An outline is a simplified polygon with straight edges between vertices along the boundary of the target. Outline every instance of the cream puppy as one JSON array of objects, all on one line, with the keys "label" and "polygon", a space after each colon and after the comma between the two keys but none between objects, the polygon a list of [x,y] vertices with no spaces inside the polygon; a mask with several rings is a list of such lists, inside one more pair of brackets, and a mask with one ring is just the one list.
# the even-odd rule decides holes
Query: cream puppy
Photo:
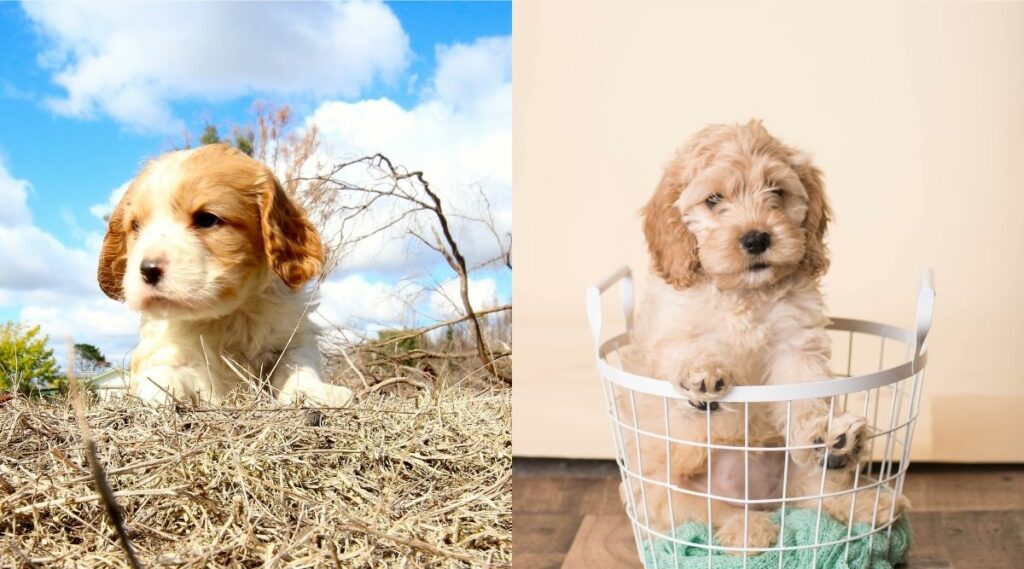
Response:
[{"label": "cream puppy", "polygon": [[[791,424],[789,445],[807,447],[790,452],[789,497],[818,495],[823,473],[826,493],[852,488],[867,421],[861,417],[836,411],[830,420],[830,402],[817,399],[794,401],[789,414],[785,405],[750,405],[749,427],[744,426],[743,406],[715,401],[734,386],[789,383],[830,378],[830,341],[819,281],[829,264],[824,238],[830,214],[820,173],[807,156],[772,137],[757,120],[744,125],[710,126],[694,136],[667,166],[659,186],[644,209],[644,227],[653,273],[644,299],[639,303],[632,344],[623,356],[627,366],[645,375],[669,381],[686,399],[669,407],[669,436],[678,439],[742,447],[747,435],[751,446],[782,446],[786,440],[785,424]],[[645,436],[628,444],[644,478],[702,492],[729,484],[706,476],[709,462],[705,448],[682,444],[666,445],[664,438]],[[631,485],[635,499],[642,497],[650,526],[663,530],[687,520],[707,521],[707,499],[638,482]],[[768,547],[779,531],[767,512],[753,511],[744,524],[744,510],[727,501],[713,501],[712,514],[719,541],[726,546]],[[751,482],[758,498],[774,498],[781,489],[782,452],[767,451],[767,456],[757,456]],[[665,435],[664,403],[660,398],[637,397],[637,414],[642,431]],[[851,516],[848,496],[825,499],[824,510],[843,521]],[[874,492],[860,499],[852,516],[858,521],[871,521]],[[736,456],[718,450],[719,476],[735,475]],[[884,494],[876,522],[887,521],[891,503]],[[742,476],[738,490],[735,486],[725,495],[743,498]],[[622,413],[632,422],[632,404]],[[797,506],[817,507],[817,499]]]},{"label": "cream puppy", "polygon": [[98,281],[103,292],[142,314],[140,341],[132,356],[131,390],[146,401],[163,402],[169,397],[218,402],[235,389],[268,388],[282,403],[304,398],[323,405],[344,405],[351,397],[350,389],[323,382],[316,329],[308,320],[313,295],[304,286],[322,270],[323,252],[319,235],[266,166],[228,146],[218,144],[166,154],[149,163],[136,178],[111,214],[98,266]]}]

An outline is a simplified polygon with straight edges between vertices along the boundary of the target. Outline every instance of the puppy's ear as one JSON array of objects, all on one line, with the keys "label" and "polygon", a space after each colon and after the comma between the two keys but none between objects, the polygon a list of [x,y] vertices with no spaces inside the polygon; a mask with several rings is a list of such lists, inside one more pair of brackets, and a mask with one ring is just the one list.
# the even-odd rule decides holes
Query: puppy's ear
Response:
[{"label": "puppy's ear", "polygon": [[826,197],[821,171],[813,165],[807,155],[797,152],[790,157],[790,162],[798,176],[808,195],[808,209],[803,225],[805,232],[805,253],[800,266],[801,270],[811,277],[817,277],[823,275],[827,270],[830,263],[826,246],[824,240],[828,224],[832,217],[832,211]]},{"label": "puppy's ear", "polygon": [[108,228],[103,240],[97,272],[97,280],[102,291],[110,298],[119,301],[124,301],[123,282],[127,261],[127,238],[125,224],[125,216],[130,200],[131,190],[129,189],[121,199],[110,215],[108,221]]},{"label": "puppy's ear", "polygon": [[266,256],[271,267],[290,288],[297,288],[321,272],[324,260],[323,250],[319,234],[300,208],[289,198],[276,178],[270,171],[266,170],[261,175],[259,202],[263,240]]},{"label": "puppy's ear", "polygon": [[696,281],[700,267],[696,238],[683,223],[680,212],[676,204],[683,189],[682,185],[675,177],[671,166],[663,177],[657,189],[643,210],[645,235],[653,269],[657,275],[676,288],[686,288]]}]

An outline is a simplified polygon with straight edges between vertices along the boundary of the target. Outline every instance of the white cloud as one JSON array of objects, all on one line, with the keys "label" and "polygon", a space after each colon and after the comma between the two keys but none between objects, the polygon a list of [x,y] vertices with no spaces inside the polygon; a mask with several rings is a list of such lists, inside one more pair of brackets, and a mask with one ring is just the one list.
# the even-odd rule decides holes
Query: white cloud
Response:
[{"label": "white cloud", "polygon": [[370,281],[364,275],[354,274],[343,278],[322,283],[319,291],[320,304],[316,313],[318,323],[355,330],[372,330],[398,327],[411,324],[415,317],[415,309],[406,299],[414,298],[422,287],[413,283],[401,282]]},{"label": "white cloud", "polygon": [[[327,155],[336,158],[351,158],[381,152],[398,165],[424,172],[432,187],[444,199],[457,238],[465,249],[464,254],[473,261],[488,259],[498,253],[498,244],[485,227],[458,219],[457,214],[478,215],[482,208],[478,188],[489,201],[499,235],[511,233],[511,38],[481,38],[473,43],[438,48],[438,66],[424,100],[409,110],[387,99],[354,102],[332,101],[322,104],[306,121],[320,130]],[[436,263],[439,259],[435,253],[408,241],[401,226],[392,231],[380,234],[348,253],[342,261],[342,269],[406,270],[412,265]]]},{"label": "white cloud", "polygon": [[[460,282],[456,277],[445,282],[437,289],[431,292],[428,302],[433,315],[442,320],[453,319],[465,315],[460,294]],[[470,278],[468,289],[470,303],[475,310],[480,310],[497,306],[499,302],[498,285],[495,279],[488,277],[478,279]]]},{"label": "white cloud", "polygon": [[[322,283],[320,290],[320,304],[314,318],[318,324],[340,328],[357,335],[375,332],[384,329],[419,326],[432,322],[457,318],[464,314],[461,302],[458,279],[454,278],[435,286],[428,287],[421,283],[410,281],[371,281],[362,275],[356,274],[339,279]],[[470,278],[469,291],[470,301],[474,308],[478,310],[495,306],[501,301],[497,281],[492,277]]]},{"label": "white cloud", "polygon": [[70,248],[50,234],[31,224],[25,224],[13,227],[0,227],[0,259],[4,260],[0,271],[0,289],[21,290],[45,290],[62,291],[72,294],[80,294],[95,285],[95,261],[97,257],[83,250]]},{"label": "white cloud", "polygon": [[440,100],[447,101],[461,108],[473,108],[489,100],[478,95],[488,93],[497,86],[509,83],[511,79],[511,67],[512,47],[510,38],[506,37],[480,38],[472,44],[456,44],[449,46],[438,46],[437,51],[438,68],[435,74],[433,85],[435,96]]},{"label": "white cloud", "polygon": [[139,317],[128,310],[124,304],[114,302],[101,294],[96,294],[86,298],[78,298],[65,295],[37,295],[35,299],[28,299],[20,314],[20,321],[33,325],[39,324],[43,332],[49,336],[50,345],[61,364],[65,364],[67,339],[72,339],[74,343],[88,343],[98,346],[110,362],[120,365],[138,341]]},{"label": "white cloud", "polygon": [[79,293],[86,289],[95,268],[86,252],[67,247],[57,239],[33,224],[27,203],[28,190],[32,185],[26,180],[16,178],[9,173],[4,164],[0,163],[0,218],[0,257],[3,261],[0,267],[0,288],[10,291],[59,290],[71,293]]},{"label": "white cloud", "polygon": [[30,222],[31,216],[27,206],[27,198],[30,187],[29,181],[13,178],[8,171],[4,163],[0,160],[0,204],[4,204],[0,209],[0,227],[6,226],[11,227]]},{"label": "white cloud", "polygon": [[133,128],[168,133],[179,133],[182,124],[173,116],[169,103],[190,98],[223,99],[256,93],[355,97],[379,80],[392,81],[405,69],[409,56],[409,40],[391,9],[380,2],[321,3],[63,3],[27,3],[22,6],[50,43],[40,62],[54,71],[53,81],[67,92],[64,98],[49,101],[57,113],[76,117],[109,116]]},{"label": "white cloud", "polygon": [[106,218],[114,209],[126,192],[132,180],[128,180],[118,187],[113,189],[108,197],[107,202],[94,205],[89,208],[89,212],[98,219],[106,223]]},{"label": "white cloud", "polygon": [[139,320],[130,314],[124,306],[108,299],[101,293],[95,279],[100,236],[90,232],[83,237],[87,247],[81,249],[67,246],[55,237],[32,223],[26,201],[29,182],[14,178],[0,163],[0,201],[4,206],[0,211],[0,257],[3,261],[0,271],[0,306],[20,306],[19,320],[31,325],[40,324],[58,358],[63,358],[65,338],[71,337],[77,342],[86,342],[96,344],[110,357],[121,358],[135,342]]},{"label": "white cloud", "polygon": [[[400,165],[423,171],[446,203],[456,235],[471,262],[489,258],[498,248],[487,229],[461,221],[456,214],[477,214],[481,208],[479,190],[487,196],[500,235],[511,232],[511,83],[510,38],[503,37],[437,48],[437,72],[425,85],[422,101],[408,109],[386,99],[325,102],[307,119],[307,125],[318,125],[331,156],[347,158],[381,151]],[[267,68],[257,67],[259,79],[243,80],[229,75],[252,71],[246,64],[270,65],[254,59],[232,63],[227,77],[189,77],[194,60],[224,66],[233,55],[190,52],[184,64],[163,47],[147,46],[145,53],[156,56],[159,65],[135,60],[120,43],[140,43],[142,32],[130,31],[136,10],[105,8],[77,19],[44,6],[26,7],[54,36],[59,28],[61,39],[51,54],[69,91],[64,111],[74,114],[108,113],[138,127],[164,120],[168,102],[190,96],[227,96],[236,89],[272,88],[265,83]],[[118,358],[137,341],[137,317],[100,293],[93,278],[101,235],[91,232],[79,248],[69,247],[32,224],[27,207],[22,212],[9,208],[2,214],[20,220],[15,232],[0,233],[0,255],[12,255],[14,270],[0,273],[0,304],[20,306],[23,321],[40,323],[55,342],[69,334],[79,341],[97,344],[111,357]],[[409,280],[371,280],[352,271],[371,268],[383,274],[425,278],[444,261],[397,230],[368,240],[342,260],[342,273],[322,284],[317,320],[362,333],[460,315],[457,282],[449,279],[434,291]],[[262,4],[249,16],[287,20],[286,29],[312,10],[320,15],[310,29],[315,36],[322,22],[344,9],[370,10],[394,18],[387,8],[378,4],[302,7],[302,17],[278,13]],[[471,282],[471,300],[480,310],[500,301],[496,279],[487,276]],[[173,14],[146,41],[168,44],[167,34],[187,33],[168,29],[185,16]],[[113,189],[106,203],[89,208],[98,219],[111,211],[128,183]],[[29,187],[25,181],[4,185],[0,170],[0,197],[23,196]],[[280,89],[315,89],[297,75],[280,80]],[[235,9],[219,5],[183,4],[171,11],[192,13],[199,5],[221,14]],[[361,86],[386,72],[384,64],[367,64]],[[284,40],[257,35],[261,56]],[[395,21],[402,49],[393,57],[404,62],[408,42]],[[310,67],[325,64],[305,43]],[[386,35],[373,39],[373,50],[390,41]],[[228,45],[239,32],[225,25]],[[331,96],[348,95],[335,83]],[[294,59],[298,47],[282,47]],[[118,25],[95,26],[109,20]],[[24,198],[7,201],[24,205]],[[337,62],[341,71],[350,63]],[[102,39],[103,29],[114,30]],[[119,109],[108,108],[118,100]]]}]

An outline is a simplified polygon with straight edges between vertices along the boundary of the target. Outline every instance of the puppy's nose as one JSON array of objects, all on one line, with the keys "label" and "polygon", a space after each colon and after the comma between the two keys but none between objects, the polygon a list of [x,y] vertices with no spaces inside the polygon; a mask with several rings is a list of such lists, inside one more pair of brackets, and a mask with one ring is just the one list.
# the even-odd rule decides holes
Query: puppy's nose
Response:
[{"label": "puppy's nose", "polygon": [[743,248],[747,253],[754,255],[760,254],[767,250],[771,243],[771,239],[770,234],[760,231],[754,230],[748,232],[741,237],[740,241]]},{"label": "puppy's nose", "polygon": [[144,282],[150,285],[156,285],[161,279],[164,271],[160,263],[154,260],[144,260],[141,264],[140,269]]}]

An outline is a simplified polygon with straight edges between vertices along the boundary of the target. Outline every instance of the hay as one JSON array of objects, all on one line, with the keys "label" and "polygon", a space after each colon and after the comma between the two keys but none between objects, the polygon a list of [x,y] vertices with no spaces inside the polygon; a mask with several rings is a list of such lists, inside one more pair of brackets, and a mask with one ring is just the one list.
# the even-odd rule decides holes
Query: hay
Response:
[{"label": "hay", "polygon": [[[347,409],[280,408],[266,402],[195,408],[152,408],[132,398],[90,402],[85,411],[104,466],[124,516],[131,542],[145,566],[204,567],[272,566],[277,567],[476,567],[509,565],[511,553],[511,485],[510,390],[479,393],[455,388],[413,399],[370,393]],[[18,398],[0,402],[0,565],[122,567],[128,562],[91,478],[75,414],[67,401]]]}]

